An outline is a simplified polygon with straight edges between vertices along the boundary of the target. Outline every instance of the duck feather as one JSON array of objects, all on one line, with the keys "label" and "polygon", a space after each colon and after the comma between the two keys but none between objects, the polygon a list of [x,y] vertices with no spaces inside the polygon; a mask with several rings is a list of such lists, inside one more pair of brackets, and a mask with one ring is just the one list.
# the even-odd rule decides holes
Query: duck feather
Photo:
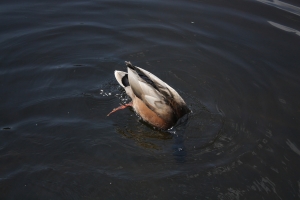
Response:
[{"label": "duck feather", "polygon": [[[189,110],[181,96],[170,86],[166,83],[153,74],[139,67],[133,65],[129,62],[125,61],[127,68],[128,73],[120,71],[115,71],[115,75],[116,79],[120,85],[124,88],[127,94],[132,98],[133,102],[133,107],[139,115],[143,115],[143,111],[139,110],[139,107],[134,105],[134,102],[141,102],[145,104],[149,109],[153,111],[154,115],[161,119],[165,122],[163,126],[165,128],[175,124],[178,119],[189,112]],[[147,121],[151,123],[151,120],[144,119]],[[137,100],[137,98],[141,100]]]}]

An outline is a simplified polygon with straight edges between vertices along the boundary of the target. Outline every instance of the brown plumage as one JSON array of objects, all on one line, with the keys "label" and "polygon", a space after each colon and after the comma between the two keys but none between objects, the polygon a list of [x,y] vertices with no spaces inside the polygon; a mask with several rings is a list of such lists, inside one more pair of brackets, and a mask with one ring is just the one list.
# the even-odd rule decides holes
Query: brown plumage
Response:
[{"label": "brown plumage", "polygon": [[143,120],[156,127],[162,129],[167,129],[173,126],[177,121],[181,117],[190,112],[186,104],[182,98],[174,89],[157,77],[151,73],[141,68],[134,66],[129,62],[125,62],[127,66],[128,73],[121,71],[115,71],[115,75],[116,79],[120,85],[124,88],[127,94],[131,97],[132,101],[131,103],[123,105],[115,109],[110,113],[108,115],[120,109],[123,109],[131,105],[135,111]]}]

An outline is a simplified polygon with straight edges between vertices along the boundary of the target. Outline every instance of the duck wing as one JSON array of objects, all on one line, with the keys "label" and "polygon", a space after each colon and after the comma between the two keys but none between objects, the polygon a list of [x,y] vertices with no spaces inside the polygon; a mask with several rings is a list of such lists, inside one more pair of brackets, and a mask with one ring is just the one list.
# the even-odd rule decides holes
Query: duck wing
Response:
[{"label": "duck wing", "polygon": [[129,83],[134,94],[145,103],[147,107],[148,107],[159,116],[166,121],[170,123],[174,123],[176,119],[174,119],[174,114],[173,110],[165,96],[160,93],[153,85],[149,80],[146,80],[142,78],[143,77],[139,75],[139,72],[129,67],[128,68],[128,77]]},{"label": "duck wing", "polygon": [[186,104],[182,98],[176,91],[175,89],[174,89],[166,83],[153,74],[139,67],[133,66],[130,62],[126,62],[127,67],[128,67],[132,69],[137,72],[137,74],[147,82],[156,90],[160,93],[160,95],[164,97],[165,103],[169,105],[173,110],[174,114],[177,119],[190,112]]},{"label": "duck wing", "polygon": [[174,100],[177,104],[182,106],[186,104],[182,98],[177,92],[177,91],[170,86],[166,83],[153,74],[139,67],[137,67],[137,68],[153,81],[153,82],[156,86],[159,91],[168,98],[174,99]]}]

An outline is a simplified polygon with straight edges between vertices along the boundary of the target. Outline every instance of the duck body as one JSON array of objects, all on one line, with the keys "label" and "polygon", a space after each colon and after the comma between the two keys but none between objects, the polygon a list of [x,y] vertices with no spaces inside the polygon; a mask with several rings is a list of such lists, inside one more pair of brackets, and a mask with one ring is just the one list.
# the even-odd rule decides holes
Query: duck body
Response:
[{"label": "duck body", "polygon": [[174,89],[157,77],[151,73],[126,61],[127,68],[127,72],[119,71],[115,70],[115,75],[116,79],[120,85],[124,88],[127,94],[132,100],[132,102],[128,104],[120,106],[120,107],[113,110],[110,114],[115,111],[126,107],[131,106],[134,110],[143,120],[152,125],[158,128],[163,129],[167,129],[173,126],[177,121],[181,117],[190,112],[186,104],[182,98]]}]

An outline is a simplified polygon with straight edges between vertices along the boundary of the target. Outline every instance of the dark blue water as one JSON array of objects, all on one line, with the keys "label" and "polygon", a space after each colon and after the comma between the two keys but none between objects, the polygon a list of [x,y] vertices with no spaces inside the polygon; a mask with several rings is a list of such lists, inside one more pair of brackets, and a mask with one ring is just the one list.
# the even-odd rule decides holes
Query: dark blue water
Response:
[{"label": "dark blue water", "polygon": [[[29,0],[25,1],[5,1],[0,4],[0,152],[0,199],[300,199],[300,92],[300,3],[296,1],[263,0],[239,1],[182,1],[101,1],[42,1]],[[114,70],[125,70],[125,60],[152,72],[178,91],[193,112],[181,123],[168,132],[158,131],[144,123],[129,108],[105,117],[111,110],[128,99],[113,76]]]}]

